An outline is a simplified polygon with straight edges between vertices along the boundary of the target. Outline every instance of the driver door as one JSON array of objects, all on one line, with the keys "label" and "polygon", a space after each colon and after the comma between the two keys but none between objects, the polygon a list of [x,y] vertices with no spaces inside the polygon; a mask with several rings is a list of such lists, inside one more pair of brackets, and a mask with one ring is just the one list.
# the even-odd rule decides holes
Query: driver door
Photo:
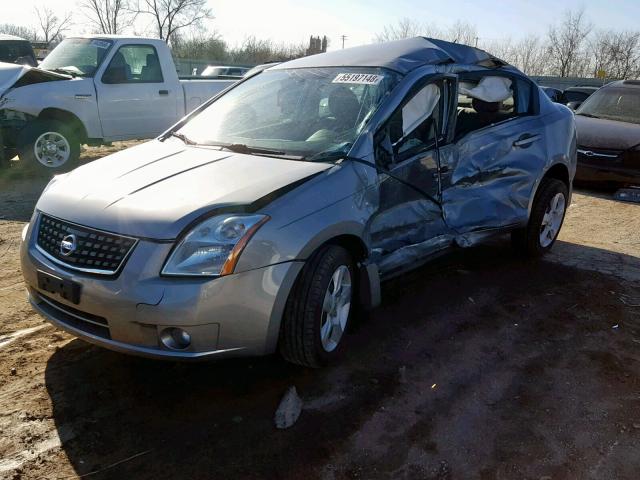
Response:
[{"label": "driver door", "polygon": [[379,168],[379,208],[370,225],[370,232],[374,254],[378,257],[378,267],[382,274],[390,274],[422,260],[432,253],[450,245],[450,237],[442,216],[440,201],[440,169],[438,146],[445,141],[445,134],[452,106],[452,94],[455,90],[455,76],[440,76],[419,87],[418,91],[413,90],[394,112],[376,136],[376,161]]},{"label": "driver door", "polygon": [[177,120],[178,94],[183,95],[182,90],[177,91],[176,85],[166,79],[163,73],[157,51],[152,45],[138,44],[122,45],[113,56],[108,66],[100,78],[96,78],[97,97],[104,137],[109,139],[150,138],[163,132]]}]

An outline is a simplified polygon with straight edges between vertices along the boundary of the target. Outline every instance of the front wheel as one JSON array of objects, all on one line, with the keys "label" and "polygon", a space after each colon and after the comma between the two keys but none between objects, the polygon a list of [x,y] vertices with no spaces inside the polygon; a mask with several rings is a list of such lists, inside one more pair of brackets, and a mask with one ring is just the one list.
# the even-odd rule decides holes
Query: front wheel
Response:
[{"label": "front wheel", "polygon": [[527,227],[512,231],[512,245],[520,252],[531,257],[541,256],[552,248],[560,231],[568,205],[568,189],[564,182],[556,179],[544,179],[535,197]]},{"label": "front wheel", "polygon": [[301,365],[316,368],[324,365],[337,357],[343,346],[345,333],[352,313],[355,274],[352,257],[345,248],[335,245],[327,245],[315,253],[304,267],[292,290],[286,305],[282,324],[279,347],[281,355],[288,361]]},{"label": "front wheel", "polygon": [[73,129],[67,125],[56,120],[36,120],[25,129],[19,155],[20,160],[42,170],[61,171],[66,171],[74,168],[80,154],[80,143]]}]

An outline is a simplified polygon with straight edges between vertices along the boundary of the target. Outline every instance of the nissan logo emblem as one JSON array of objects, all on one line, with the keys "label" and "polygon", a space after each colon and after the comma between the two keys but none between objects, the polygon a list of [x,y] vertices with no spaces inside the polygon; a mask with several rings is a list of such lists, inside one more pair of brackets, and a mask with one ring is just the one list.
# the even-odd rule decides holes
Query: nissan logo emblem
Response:
[{"label": "nissan logo emblem", "polygon": [[71,234],[64,237],[60,244],[60,253],[65,256],[69,256],[71,254],[76,251],[77,245],[77,240],[75,235]]}]

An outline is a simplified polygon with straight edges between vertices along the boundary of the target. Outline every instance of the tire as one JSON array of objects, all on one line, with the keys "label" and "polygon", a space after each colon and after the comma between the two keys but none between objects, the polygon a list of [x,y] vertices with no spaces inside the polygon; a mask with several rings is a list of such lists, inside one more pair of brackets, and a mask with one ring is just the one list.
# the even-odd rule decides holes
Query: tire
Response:
[{"label": "tire", "polygon": [[[316,368],[326,365],[338,358],[344,346],[345,336],[356,298],[354,262],[350,254],[345,248],[335,245],[326,245],[317,251],[303,268],[287,300],[280,333],[279,349],[283,358],[289,362],[308,367]],[[334,298],[330,287],[335,287],[338,272],[342,272],[342,294],[338,292]],[[348,296],[349,306],[344,305]],[[326,301],[327,296],[335,299]],[[348,285],[349,293],[344,290]]]},{"label": "tire", "polygon": [[[19,155],[21,162],[39,170],[53,172],[68,171],[76,167],[80,154],[80,142],[78,136],[71,126],[56,120],[36,120],[24,128]],[[45,152],[47,147],[57,147],[57,151],[51,150]]]},{"label": "tire", "polygon": [[540,257],[552,248],[560,231],[568,205],[568,189],[565,183],[556,179],[545,179],[536,193],[528,224],[525,228],[514,230],[511,235],[512,244],[516,251],[529,257]]}]

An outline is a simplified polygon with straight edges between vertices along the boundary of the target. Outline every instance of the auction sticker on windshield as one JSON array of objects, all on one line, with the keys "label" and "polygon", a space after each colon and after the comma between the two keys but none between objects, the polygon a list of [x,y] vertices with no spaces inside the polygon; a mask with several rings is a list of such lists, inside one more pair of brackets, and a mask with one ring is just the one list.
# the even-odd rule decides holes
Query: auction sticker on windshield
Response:
[{"label": "auction sticker on windshield", "polygon": [[91,45],[96,47],[98,48],[105,49],[109,48],[110,44],[109,42],[94,39],[90,41]]},{"label": "auction sticker on windshield", "polygon": [[377,85],[381,82],[385,75],[368,74],[354,73],[339,73],[334,79],[331,83],[354,84]]}]

